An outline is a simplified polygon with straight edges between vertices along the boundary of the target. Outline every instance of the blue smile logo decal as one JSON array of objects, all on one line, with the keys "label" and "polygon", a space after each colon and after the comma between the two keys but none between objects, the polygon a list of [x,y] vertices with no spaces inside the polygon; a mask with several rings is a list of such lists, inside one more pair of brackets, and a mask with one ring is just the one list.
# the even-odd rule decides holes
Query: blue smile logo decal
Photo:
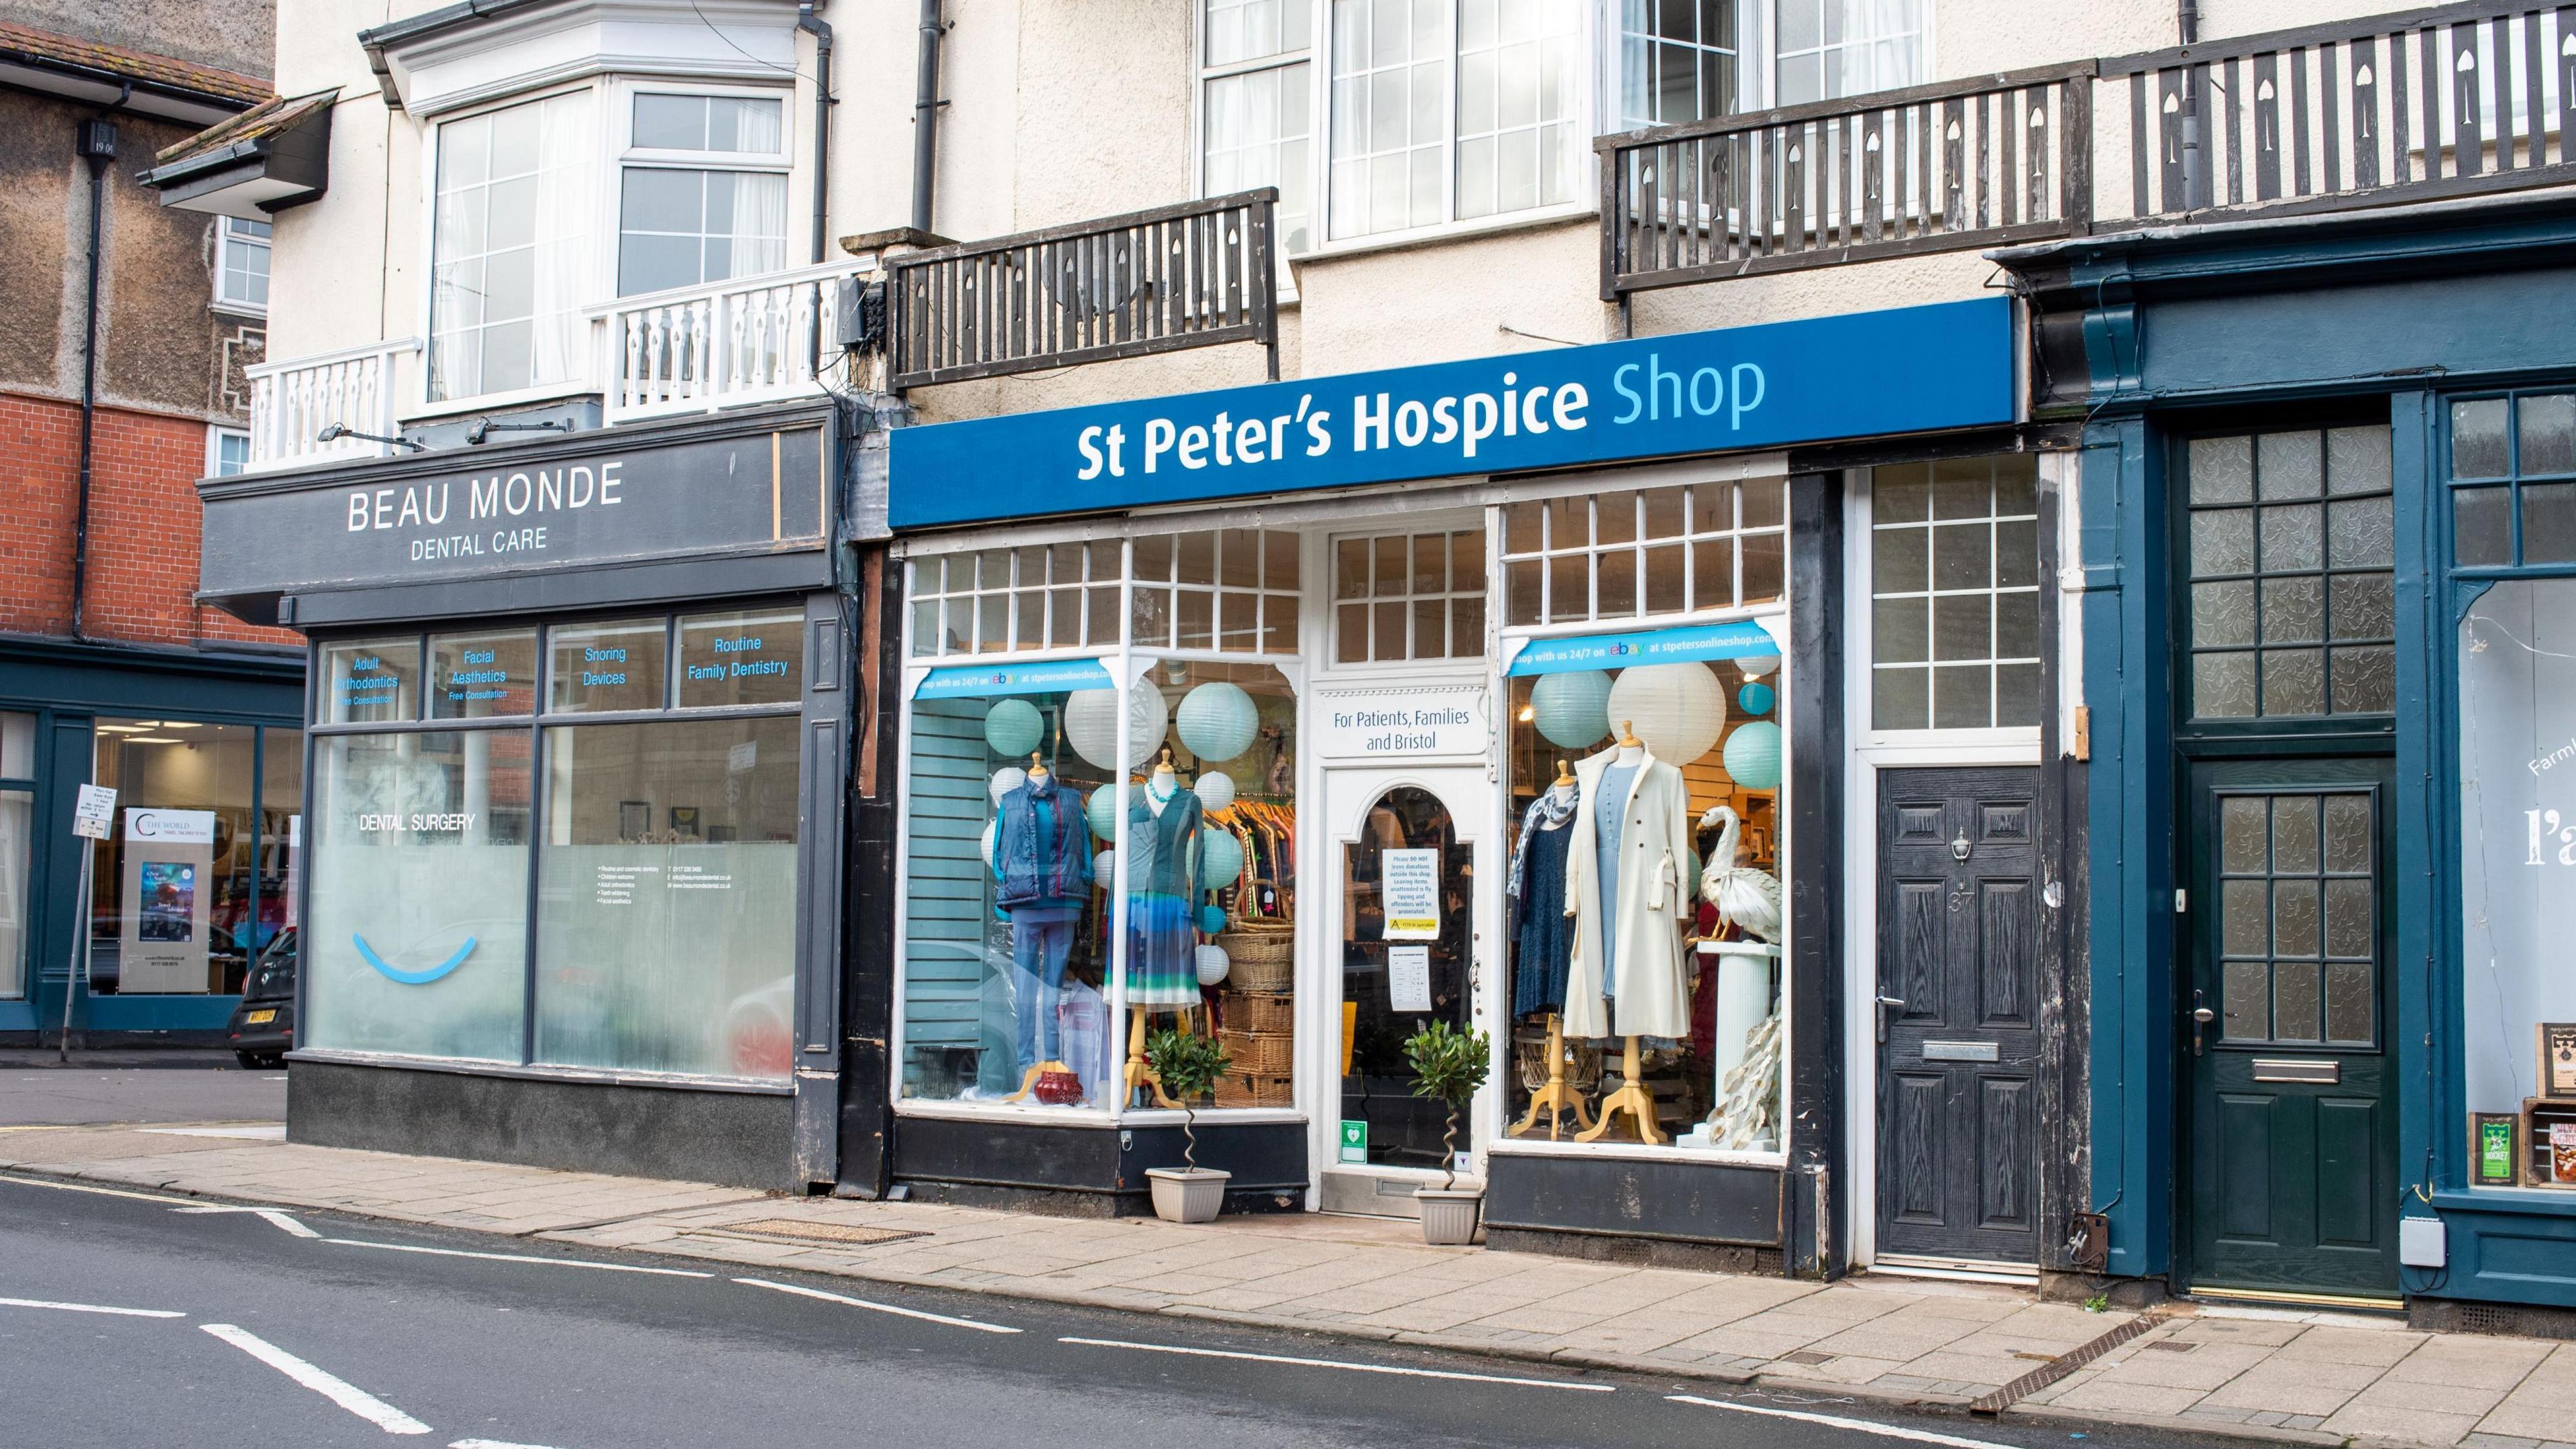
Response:
[{"label": "blue smile logo decal", "polygon": [[353,934],[352,940],[362,959],[375,970],[395,982],[416,985],[434,982],[450,974],[464,963],[479,943],[469,936],[450,957],[438,965],[417,971],[404,970],[387,962],[360,936]]}]

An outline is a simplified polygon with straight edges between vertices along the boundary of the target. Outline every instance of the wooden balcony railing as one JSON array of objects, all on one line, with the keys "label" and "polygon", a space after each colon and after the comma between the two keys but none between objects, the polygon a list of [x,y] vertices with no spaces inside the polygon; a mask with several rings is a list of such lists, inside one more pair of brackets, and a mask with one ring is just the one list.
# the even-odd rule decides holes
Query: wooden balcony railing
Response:
[{"label": "wooden balcony railing", "polygon": [[900,256],[888,261],[893,386],[909,388],[1234,342],[1256,342],[1270,349],[1270,375],[1277,377],[1275,187]]},{"label": "wooden balcony railing", "polygon": [[1975,248],[2080,233],[2089,224],[2092,62],[2087,61],[1601,137],[1603,300],[1642,290],[1889,256]]},{"label": "wooden balcony railing", "polygon": [[2557,184],[2576,178],[2568,143],[2576,136],[2576,8],[2486,0],[2223,40],[2101,62],[2105,82],[2127,78],[2133,203],[2137,217],[2172,216],[2230,207],[2323,211]]}]

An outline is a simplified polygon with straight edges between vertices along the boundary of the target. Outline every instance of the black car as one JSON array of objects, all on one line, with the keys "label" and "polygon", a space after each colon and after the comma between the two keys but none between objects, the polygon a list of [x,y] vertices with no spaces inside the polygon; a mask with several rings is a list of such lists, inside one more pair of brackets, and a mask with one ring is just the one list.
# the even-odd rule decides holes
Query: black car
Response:
[{"label": "black car", "polygon": [[228,1023],[228,1038],[240,1063],[247,1068],[273,1068],[283,1064],[283,1054],[293,1046],[294,1002],[298,961],[297,929],[290,927],[280,930],[247,973],[241,998]]}]

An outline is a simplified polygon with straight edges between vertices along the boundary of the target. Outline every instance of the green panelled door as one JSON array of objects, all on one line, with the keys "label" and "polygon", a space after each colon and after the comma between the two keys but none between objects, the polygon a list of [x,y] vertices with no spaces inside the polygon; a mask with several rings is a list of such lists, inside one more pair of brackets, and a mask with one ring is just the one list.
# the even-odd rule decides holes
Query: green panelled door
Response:
[{"label": "green panelled door", "polygon": [[2187,952],[2178,1040],[2185,1057],[2185,1255],[2176,1275],[2193,1288],[2396,1299],[2396,1087],[2389,1067],[2391,898],[2389,792],[2393,766],[2384,758],[2349,759],[2203,761],[2192,767]]}]

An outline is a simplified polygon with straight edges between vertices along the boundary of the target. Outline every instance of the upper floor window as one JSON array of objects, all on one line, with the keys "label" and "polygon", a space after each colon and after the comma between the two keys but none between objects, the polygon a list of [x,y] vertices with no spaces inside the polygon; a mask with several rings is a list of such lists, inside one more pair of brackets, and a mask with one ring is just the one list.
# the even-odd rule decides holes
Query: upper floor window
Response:
[{"label": "upper floor window", "polygon": [[1213,196],[1265,186],[1279,187],[1276,223],[1285,254],[1302,253],[1309,244],[1313,68],[1311,62],[1312,14],[1308,0],[1207,0],[1202,55],[1203,193]]},{"label": "upper floor window", "polygon": [[582,369],[581,305],[593,298],[593,197],[594,97],[587,89],[512,105],[439,124],[436,144],[429,393],[433,402],[574,381]]},{"label": "upper floor window", "polygon": [[774,97],[640,93],[631,96],[630,126],[620,176],[617,293],[623,296],[778,270],[785,265],[787,162],[782,130],[783,101]]},{"label": "upper floor window", "polygon": [[1619,43],[1620,95],[1619,126],[1624,129],[1683,123],[1730,114],[1738,109],[1739,14],[1736,0],[1622,0]]},{"label": "upper floor window", "polygon": [[1774,104],[1787,105],[1859,95],[1913,85],[1923,77],[1923,0],[1776,0],[1776,76]]},{"label": "upper floor window", "polygon": [[220,218],[214,273],[214,305],[220,309],[265,316],[268,300],[270,268],[271,223],[228,217]]},{"label": "upper floor window", "polygon": [[206,477],[234,477],[246,471],[250,455],[250,436],[246,430],[210,426],[208,436],[208,455],[206,461]]}]

